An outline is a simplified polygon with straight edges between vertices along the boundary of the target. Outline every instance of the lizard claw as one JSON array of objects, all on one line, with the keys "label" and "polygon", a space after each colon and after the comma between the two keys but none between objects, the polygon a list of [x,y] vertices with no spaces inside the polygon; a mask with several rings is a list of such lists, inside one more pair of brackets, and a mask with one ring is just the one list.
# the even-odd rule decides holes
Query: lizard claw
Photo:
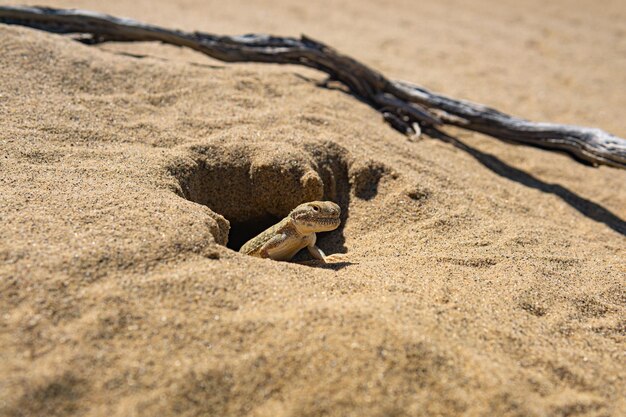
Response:
[{"label": "lizard claw", "polygon": [[337,254],[332,254],[328,256],[325,257],[325,259],[326,263],[330,263],[339,262],[345,261],[347,258],[347,254],[335,253]]}]

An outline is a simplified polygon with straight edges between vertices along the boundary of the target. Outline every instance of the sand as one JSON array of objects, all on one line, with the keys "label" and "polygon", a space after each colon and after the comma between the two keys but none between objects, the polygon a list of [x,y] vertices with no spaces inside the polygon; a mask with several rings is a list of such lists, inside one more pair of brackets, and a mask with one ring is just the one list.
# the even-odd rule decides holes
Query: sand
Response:
[{"label": "sand", "polygon": [[[153,44],[85,46],[56,35],[0,24],[0,416],[617,416],[626,414],[626,264],[626,171],[584,166],[561,154],[505,144],[487,136],[449,129],[466,147],[462,149],[428,137],[412,143],[384,123],[379,113],[340,91],[317,88],[324,75],[299,67],[220,63],[189,51]],[[530,119],[597,126],[625,138],[626,10],[622,1],[495,1],[358,1],[305,3],[177,0],[168,1],[39,1],[49,5],[91,9],[171,27],[231,34],[255,32],[314,36],[397,79],[406,79],[453,96],[479,101]],[[318,238],[325,253],[342,253],[342,259],[327,266],[313,263],[305,252],[293,264],[242,256],[233,249],[304,200],[324,198],[339,202],[343,211],[343,226]]]}]

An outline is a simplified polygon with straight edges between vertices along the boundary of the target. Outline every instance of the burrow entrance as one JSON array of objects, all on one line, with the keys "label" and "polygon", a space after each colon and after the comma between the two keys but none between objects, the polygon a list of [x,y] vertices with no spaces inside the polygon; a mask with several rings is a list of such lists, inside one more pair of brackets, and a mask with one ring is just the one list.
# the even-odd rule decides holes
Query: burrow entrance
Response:
[{"label": "burrow entrance", "polygon": [[214,140],[209,143],[188,148],[186,157],[170,170],[178,179],[183,196],[189,200],[207,206],[213,211],[225,217],[230,223],[227,246],[236,251],[246,242],[283,218],[295,207],[304,202],[318,200],[332,200],[342,207],[342,226],[337,230],[320,236],[320,243],[333,252],[345,252],[342,229],[348,214],[350,194],[349,157],[345,149],[332,142],[306,142],[293,145],[282,142],[264,142],[248,143],[230,140]]}]

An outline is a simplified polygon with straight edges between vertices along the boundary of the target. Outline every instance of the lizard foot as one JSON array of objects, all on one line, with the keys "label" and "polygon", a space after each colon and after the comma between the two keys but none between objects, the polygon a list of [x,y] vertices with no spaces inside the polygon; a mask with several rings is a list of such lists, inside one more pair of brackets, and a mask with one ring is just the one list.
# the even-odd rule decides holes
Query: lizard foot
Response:
[{"label": "lizard foot", "polygon": [[349,257],[345,254],[340,253],[336,253],[325,257],[325,259],[326,263],[345,262]]}]

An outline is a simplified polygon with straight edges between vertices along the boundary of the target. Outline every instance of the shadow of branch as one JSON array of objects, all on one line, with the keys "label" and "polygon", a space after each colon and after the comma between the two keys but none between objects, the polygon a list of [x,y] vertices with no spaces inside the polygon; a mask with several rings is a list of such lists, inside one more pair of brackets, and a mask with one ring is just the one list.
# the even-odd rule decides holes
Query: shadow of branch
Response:
[{"label": "shadow of branch", "polygon": [[604,224],[621,235],[626,236],[626,222],[611,212],[600,205],[589,200],[579,196],[563,186],[556,184],[551,184],[544,182],[525,172],[509,165],[492,155],[480,151],[467,145],[456,138],[448,135],[436,129],[431,128],[424,131],[430,136],[450,144],[468,153],[487,168],[498,175],[532,188],[555,195],[585,216],[591,219]]}]

